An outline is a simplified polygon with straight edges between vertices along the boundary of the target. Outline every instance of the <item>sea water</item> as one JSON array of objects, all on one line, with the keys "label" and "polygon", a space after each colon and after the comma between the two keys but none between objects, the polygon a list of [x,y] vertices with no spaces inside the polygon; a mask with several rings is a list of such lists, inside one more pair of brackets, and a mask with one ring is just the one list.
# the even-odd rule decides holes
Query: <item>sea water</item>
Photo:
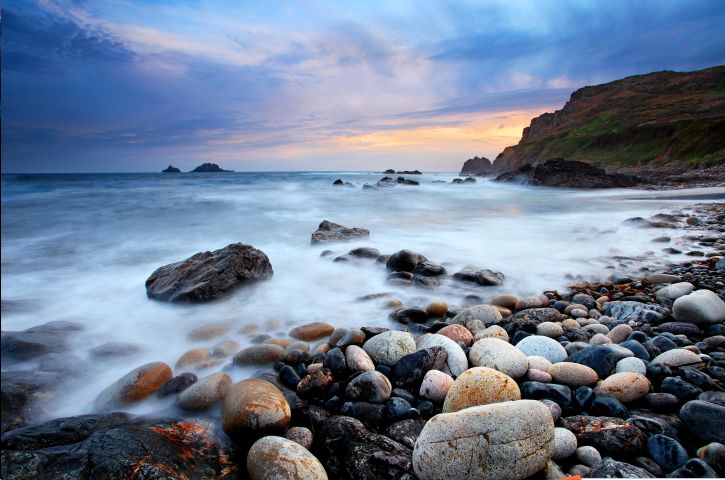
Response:
[{"label": "sea water", "polygon": [[[451,185],[452,173],[409,176],[421,185],[362,190],[363,183],[375,184],[381,173],[329,172],[277,173],[2,175],[2,330],[21,330],[51,321],[66,320],[83,324],[83,330],[71,337],[72,350],[62,356],[78,369],[50,405],[49,416],[88,413],[98,393],[133,368],[155,360],[173,365],[185,351],[231,338],[246,347],[256,335],[285,336],[293,326],[319,320],[338,327],[391,326],[385,302],[394,297],[408,306],[423,306],[434,298],[462,306],[465,295],[476,294],[486,301],[499,293],[537,294],[546,289],[564,289],[574,281],[637,273],[642,264],[659,265],[686,258],[663,253],[664,244],[651,242],[654,237],[670,234],[676,247],[684,232],[675,230],[638,228],[622,221],[680,209],[696,202],[692,199],[660,198],[658,193],[629,190],[596,191],[532,187],[479,180],[475,184]],[[147,299],[144,282],[157,267],[237,242],[249,243],[267,253],[275,273],[271,280],[237,290],[222,301],[199,305],[175,305]],[[499,287],[484,287],[445,279],[438,289],[405,288],[387,283],[385,267],[372,260],[333,263],[332,258],[360,246],[371,246],[386,254],[405,248],[419,252],[453,273],[468,265],[503,272],[506,281]],[[324,219],[348,226],[370,229],[369,239],[347,243],[310,245],[310,235]],[[89,350],[110,341],[134,343],[141,351],[125,358],[102,360],[92,358]],[[212,322],[229,324],[229,334],[202,343],[187,340],[189,331]],[[169,406],[159,401],[148,401],[131,408],[143,414]],[[225,366],[235,381],[252,375],[256,369]],[[358,301],[361,296],[389,291],[389,297],[371,301]],[[3,366],[3,370],[38,368],[35,362]],[[352,183],[353,187],[331,185],[336,178]],[[324,249],[333,249],[336,255],[320,257]],[[223,366],[197,372],[201,377]],[[725,189],[707,189],[723,197]]]}]

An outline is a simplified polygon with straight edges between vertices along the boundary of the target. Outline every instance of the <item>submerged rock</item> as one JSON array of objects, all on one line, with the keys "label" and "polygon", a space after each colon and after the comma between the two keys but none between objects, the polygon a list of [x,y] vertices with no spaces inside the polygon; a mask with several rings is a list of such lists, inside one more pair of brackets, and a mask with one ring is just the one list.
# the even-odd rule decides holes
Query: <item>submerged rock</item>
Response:
[{"label": "submerged rock", "polygon": [[97,410],[108,410],[139,401],[158,391],[163,386],[172,378],[172,370],[168,365],[162,362],[153,362],[137,368],[133,370],[101,392],[95,402]]},{"label": "submerged rock", "polygon": [[199,253],[183,261],[170,264],[159,268],[146,280],[146,289],[148,297],[157,300],[173,302],[189,302],[194,303],[205,302],[222,297],[242,285],[271,278],[273,274],[272,267],[267,256],[261,251],[249,245],[237,243],[215,251]]},{"label": "submerged rock", "polygon": [[313,245],[321,243],[340,242],[356,239],[365,239],[369,237],[369,230],[355,227],[350,228],[325,220],[319,224],[317,231],[312,233],[311,244]]}]

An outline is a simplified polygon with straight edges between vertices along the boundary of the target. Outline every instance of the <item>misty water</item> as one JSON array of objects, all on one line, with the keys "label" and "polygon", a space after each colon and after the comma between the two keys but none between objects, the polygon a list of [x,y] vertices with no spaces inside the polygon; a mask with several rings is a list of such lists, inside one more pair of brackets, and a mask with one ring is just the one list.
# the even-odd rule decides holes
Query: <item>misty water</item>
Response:
[{"label": "misty water", "polygon": [[[627,190],[589,191],[537,188],[479,180],[476,184],[450,185],[453,174],[432,174],[413,177],[422,185],[363,191],[361,185],[379,180],[381,173],[328,173],[131,174],[85,175],[2,175],[2,330],[19,330],[62,319],[83,324],[85,329],[71,337],[73,350],[63,357],[80,368],[53,403],[49,416],[87,413],[101,390],[133,368],[154,360],[173,364],[189,348],[208,347],[226,338],[246,346],[255,335],[285,336],[294,325],[320,320],[340,327],[391,326],[385,301],[397,297],[407,306],[421,306],[438,297],[452,305],[462,305],[465,295],[476,294],[487,300],[500,293],[536,294],[545,289],[562,289],[578,278],[604,278],[613,274],[635,274],[641,266],[640,257],[652,266],[687,257],[664,254],[664,244],[651,242],[654,237],[670,234],[676,247],[682,231],[638,228],[622,223],[627,218],[677,210],[697,202],[691,199],[657,199],[658,193]],[[149,300],[143,282],[157,267],[236,242],[251,244],[267,253],[275,270],[272,280],[235,291],[226,300],[201,305],[175,305]],[[419,252],[453,272],[467,265],[500,271],[507,277],[502,287],[483,287],[447,280],[435,291],[387,284],[385,268],[370,260],[339,264],[319,254],[329,247],[340,255],[357,246],[372,246],[387,254],[406,247]],[[369,240],[342,244],[310,246],[310,235],[323,219],[371,230]],[[137,344],[141,351],[124,359],[92,360],[89,350],[112,340]],[[196,327],[219,322],[232,326],[227,335],[204,342],[190,342],[186,335]],[[174,401],[153,399],[134,406],[131,411],[148,412],[169,407]],[[357,297],[377,292],[393,292],[392,297],[362,303]],[[254,370],[225,366],[235,381],[250,375]],[[36,362],[3,366],[3,370],[37,369]],[[337,177],[353,183],[355,188],[330,186]],[[223,367],[195,372],[201,376]]]}]

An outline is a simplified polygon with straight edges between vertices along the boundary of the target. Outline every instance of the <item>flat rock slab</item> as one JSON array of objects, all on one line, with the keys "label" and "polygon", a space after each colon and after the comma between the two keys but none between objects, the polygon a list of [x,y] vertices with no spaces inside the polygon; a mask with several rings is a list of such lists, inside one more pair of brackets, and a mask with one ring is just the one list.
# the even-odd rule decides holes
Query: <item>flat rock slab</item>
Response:
[{"label": "flat rock slab", "polygon": [[201,252],[183,261],[170,264],[159,268],[146,280],[146,289],[148,297],[157,300],[175,302],[201,303],[217,299],[227,294],[242,285],[272,278],[273,270],[266,254],[250,245],[236,243],[212,252]]}]

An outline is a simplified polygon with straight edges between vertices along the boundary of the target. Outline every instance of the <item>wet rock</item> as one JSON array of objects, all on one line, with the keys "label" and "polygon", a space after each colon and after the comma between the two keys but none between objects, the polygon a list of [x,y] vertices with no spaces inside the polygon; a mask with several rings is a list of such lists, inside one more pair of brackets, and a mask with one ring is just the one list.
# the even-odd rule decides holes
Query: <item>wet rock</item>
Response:
[{"label": "wet rock", "polygon": [[392,388],[391,384],[385,375],[377,371],[368,371],[357,376],[347,385],[346,392],[346,396],[349,400],[358,401],[363,401],[373,403],[383,403],[387,401],[391,394]]},{"label": "wet rock", "polygon": [[23,331],[19,332],[3,331],[0,335],[0,349],[3,362],[25,361],[51,353],[58,353],[66,351],[69,347],[64,336],[52,332],[40,331]]},{"label": "wet rock", "polygon": [[201,379],[178,394],[177,399],[177,403],[179,407],[185,410],[205,410],[211,407],[224,397],[229,387],[232,383],[231,379],[226,373],[218,372]]},{"label": "wet rock", "polygon": [[503,317],[497,308],[490,305],[473,305],[475,306],[468,307],[460,311],[451,321],[454,324],[466,325],[473,320],[479,320],[485,324],[489,324],[500,321]]},{"label": "wet rock", "polygon": [[555,449],[553,457],[554,460],[563,460],[572,456],[577,449],[577,440],[575,435],[567,429],[557,427],[555,430]]},{"label": "wet rock", "polygon": [[684,404],[680,411],[679,415],[690,434],[701,443],[717,442],[721,443],[725,443],[725,407],[712,403],[699,400],[693,400]]},{"label": "wet rock", "polygon": [[331,335],[334,330],[333,326],[323,322],[313,322],[293,328],[289,333],[291,336],[300,340],[309,341],[316,340]]},{"label": "wet rock", "polygon": [[212,425],[200,421],[142,420],[130,421],[122,414],[115,413],[107,415],[86,415],[53,420],[24,431],[22,440],[16,443],[17,449],[3,446],[0,476],[7,479],[94,478],[114,479],[137,478],[197,478],[230,480],[238,476],[237,468],[231,457],[231,448],[217,436]]},{"label": "wet rock", "polygon": [[158,391],[162,386],[172,378],[172,370],[167,364],[160,362],[153,362],[137,368],[133,370],[101,392],[95,401],[95,405],[98,410],[108,410],[116,408],[139,401]]},{"label": "wet rock", "polygon": [[194,330],[187,335],[187,339],[194,341],[205,341],[226,334],[229,330],[229,325],[222,323],[217,323],[215,324],[211,324],[200,327]]},{"label": "wet rock", "polygon": [[607,378],[611,372],[615,367],[617,359],[615,353],[609,348],[605,346],[592,346],[576,353],[568,357],[566,361],[588,366],[594,370],[600,378]]},{"label": "wet rock", "polygon": [[385,435],[408,448],[413,449],[416,440],[425,425],[426,421],[422,419],[405,419],[391,424],[386,430]]},{"label": "wet rock", "polygon": [[177,361],[175,365],[175,369],[186,367],[192,365],[197,365],[201,367],[207,366],[211,360],[211,353],[209,349],[201,348],[186,351]]},{"label": "wet rock", "polygon": [[448,306],[444,301],[437,300],[428,304],[425,309],[430,317],[434,317],[439,316],[444,316],[448,311]]},{"label": "wet rock", "polygon": [[400,309],[394,311],[390,314],[390,318],[400,323],[406,324],[411,323],[423,323],[427,322],[429,317],[427,311],[422,309],[416,308],[406,308]]},{"label": "wet rock", "polygon": [[673,334],[678,335],[682,334],[687,336],[696,337],[700,335],[700,330],[699,326],[690,323],[684,322],[667,322],[657,326],[655,331],[662,332],[668,332]]},{"label": "wet rock", "polygon": [[266,436],[256,441],[248,452],[246,464],[250,480],[286,479],[293,480],[327,480],[328,477],[322,464],[306,448],[291,440],[275,436]]},{"label": "wet rock", "polygon": [[290,406],[281,391],[271,383],[264,380],[254,379],[248,379],[236,383],[230,386],[222,402],[221,423],[224,432],[231,437],[242,440],[249,439],[250,435],[284,430],[290,422],[291,414]]},{"label": "wet rock", "polygon": [[377,249],[369,247],[359,247],[348,252],[350,255],[356,258],[373,259],[377,259],[380,255],[380,251]]},{"label": "wet rock", "polygon": [[651,393],[645,396],[644,399],[652,410],[656,411],[665,412],[674,411],[679,404],[679,399],[671,394],[658,392],[656,393]]},{"label": "wet rock", "polygon": [[678,378],[672,377],[666,377],[662,382],[660,388],[663,393],[670,393],[683,401],[694,400],[702,391],[701,389],[693,385]]},{"label": "wet rock", "polygon": [[598,417],[578,415],[560,419],[561,426],[573,432],[576,436],[579,443],[596,447],[598,450],[610,453],[614,455],[630,455],[635,454],[643,449],[646,439],[644,434],[633,424],[619,418],[607,417]]},{"label": "wet rock", "polygon": [[638,373],[625,372],[621,373],[616,373],[608,377],[599,384],[595,390],[596,395],[600,395],[613,397],[624,403],[632,402],[643,397],[649,392],[651,385],[649,381],[644,375]]},{"label": "wet rock", "polygon": [[433,347],[441,347],[445,350],[447,354],[442,371],[454,377],[458,376],[468,368],[468,361],[466,355],[459,345],[449,338],[438,334],[424,334],[416,340],[417,349],[421,350]]},{"label": "wet rock", "polygon": [[556,322],[564,319],[563,315],[553,308],[532,308],[518,311],[512,316],[500,322],[499,325],[505,329],[510,337],[513,337],[516,333],[520,331],[532,334],[536,334],[536,329],[539,324],[543,322]]},{"label": "wet rock", "polygon": [[285,438],[286,438],[296,443],[309,450],[313,444],[313,434],[308,428],[304,427],[292,427],[285,432]]},{"label": "wet rock", "polygon": [[133,355],[141,351],[141,347],[132,343],[110,341],[89,350],[91,358],[100,359],[121,358]]},{"label": "wet rock", "polygon": [[174,263],[161,267],[152,273],[146,281],[147,296],[152,299],[173,302],[205,302],[222,297],[242,285],[269,279],[273,274],[272,267],[267,256],[261,251],[249,245],[236,243],[219,250],[199,253],[183,261]]},{"label": "wet rock", "polygon": [[653,274],[648,276],[643,279],[650,284],[657,284],[674,283],[681,282],[682,278],[678,275],[666,274],[659,273],[657,274]]},{"label": "wet rock", "polygon": [[597,373],[589,367],[575,363],[569,362],[560,362],[552,365],[547,370],[554,382],[566,385],[571,387],[575,387],[593,385],[597,383],[598,379]]},{"label": "wet rock", "polygon": [[474,343],[469,353],[469,359],[472,366],[479,366],[492,368],[506,374],[514,379],[519,378],[525,374],[528,369],[528,361],[523,352],[505,341],[495,338],[484,338]]},{"label": "wet rock", "polygon": [[435,479],[467,478],[472,479],[523,479],[543,469],[554,453],[554,425],[547,408],[539,402],[520,400],[474,407],[457,412],[437,415],[426,424],[415,445],[413,456],[413,468],[418,478]]},{"label": "wet rock", "polygon": [[232,340],[226,340],[220,342],[216,344],[212,347],[212,357],[216,359],[226,358],[230,356],[239,351],[241,345],[237,342]]},{"label": "wet rock", "polygon": [[713,470],[703,461],[699,459],[690,459],[681,467],[671,473],[671,477],[676,478],[718,478],[717,473]]},{"label": "wet rock", "polygon": [[402,479],[413,480],[409,473],[412,469],[411,460],[412,453],[410,449],[384,436],[368,431],[361,422],[353,418],[342,416],[333,416],[323,424],[320,434],[320,455],[331,478],[347,478],[352,480],[385,479],[393,480]]},{"label": "wet rock", "polygon": [[445,399],[448,392],[454,382],[453,378],[449,375],[439,370],[430,370],[425,374],[419,390],[419,395],[424,398],[436,403],[442,403]]},{"label": "wet rock", "polygon": [[486,269],[477,269],[474,267],[466,267],[453,275],[453,278],[457,280],[476,283],[483,286],[493,286],[500,285],[504,280],[504,275],[501,273]]},{"label": "wet rock", "polygon": [[189,372],[185,372],[168,380],[157,392],[157,396],[162,397],[179,393],[198,381],[197,376],[194,374]]},{"label": "wet rock", "polygon": [[282,384],[288,388],[295,390],[301,380],[296,370],[292,366],[288,365],[284,365],[279,371],[279,380]]},{"label": "wet rock", "polygon": [[233,362],[238,365],[271,364],[275,362],[283,361],[286,357],[287,353],[285,349],[278,345],[272,344],[259,344],[247,347],[237,353],[233,358]]},{"label": "wet rock", "polygon": [[389,257],[386,263],[386,268],[391,271],[398,272],[407,272],[412,273],[420,263],[427,259],[423,256],[410,250],[401,250],[396,252]]},{"label": "wet rock", "polygon": [[331,370],[327,368],[320,368],[320,369],[310,373],[301,380],[297,387],[297,394],[303,397],[318,398],[322,397],[332,384],[334,380]]},{"label": "wet rock", "polygon": [[404,356],[416,351],[416,346],[415,341],[409,333],[397,331],[385,331],[374,336],[365,342],[363,349],[375,363],[390,367],[394,367],[397,362]]},{"label": "wet rock", "polygon": [[455,412],[473,406],[509,401],[520,400],[521,396],[517,383],[509,376],[491,368],[483,367],[474,367],[462,373],[455,381],[447,393],[443,406],[442,413],[448,413]]},{"label": "wet rock", "polygon": [[628,463],[616,461],[610,458],[605,458],[602,462],[592,467],[589,474],[590,478],[656,478],[645,469]]},{"label": "wet rock", "polygon": [[709,290],[698,290],[676,299],[673,305],[673,315],[677,320],[691,323],[699,325],[707,325],[722,322],[725,318],[725,304],[716,293]]},{"label": "wet rock", "polygon": [[555,402],[562,408],[569,407],[572,403],[572,396],[571,389],[567,386],[556,384],[548,384],[535,381],[527,381],[520,384],[521,395],[523,399],[548,400]]},{"label": "wet rock", "polygon": [[355,345],[351,345],[346,348],[345,355],[346,365],[349,370],[353,372],[362,371],[371,371],[375,370],[375,366],[372,360],[366,352],[361,348]]},{"label": "wet rock", "polygon": [[697,450],[697,456],[708,464],[715,471],[722,476],[722,474],[725,470],[725,445],[716,442],[712,442],[702,447]]},{"label": "wet rock", "polygon": [[656,296],[658,300],[665,299],[673,301],[680,297],[681,297],[690,293],[694,290],[695,286],[689,282],[679,282],[661,288],[655,292]]},{"label": "wet rock", "polygon": [[596,396],[589,407],[591,415],[610,417],[615,417],[624,419],[628,419],[630,414],[627,408],[617,399],[613,397],[603,396]]},{"label": "wet rock", "polygon": [[515,345],[520,350],[527,356],[541,356],[553,363],[556,363],[564,360],[567,356],[566,350],[555,340],[548,337],[537,335],[532,335],[525,338]]},{"label": "wet rock", "polygon": [[339,378],[343,378],[347,375],[348,371],[346,360],[345,356],[340,348],[336,347],[328,352],[323,362],[323,367],[330,370],[335,377]]},{"label": "wet rock", "polygon": [[[336,329],[331,336],[329,342],[331,346],[345,347],[351,345],[362,346],[366,339],[366,334],[360,329]],[[339,332],[339,335],[335,334]]]},{"label": "wet rock", "polygon": [[665,435],[657,434],[649,437],[647,444],[647,450],[651,457],[664,471],[669,472],[678,468],[685,464],[689,458],[687,451],[682,446],[679,442]]},{"label": "wet rock", "polygon": [[426,373],[430,370],[440,370],[444,368],[448,355],[444,347],[440,346],[431,346],[406,355],[399,360],[393,371],[393,378],[396,384],[403,387],[414,386],[421,382]]},{"label": "wet rock", "polygon": [[350,228],[325,220],[319,224],[317,231],[312,233],[311,244],[313,245],[321,243],[342,242],[357,239],[367,239],[369,236],[369,230],[355,227]]}]

